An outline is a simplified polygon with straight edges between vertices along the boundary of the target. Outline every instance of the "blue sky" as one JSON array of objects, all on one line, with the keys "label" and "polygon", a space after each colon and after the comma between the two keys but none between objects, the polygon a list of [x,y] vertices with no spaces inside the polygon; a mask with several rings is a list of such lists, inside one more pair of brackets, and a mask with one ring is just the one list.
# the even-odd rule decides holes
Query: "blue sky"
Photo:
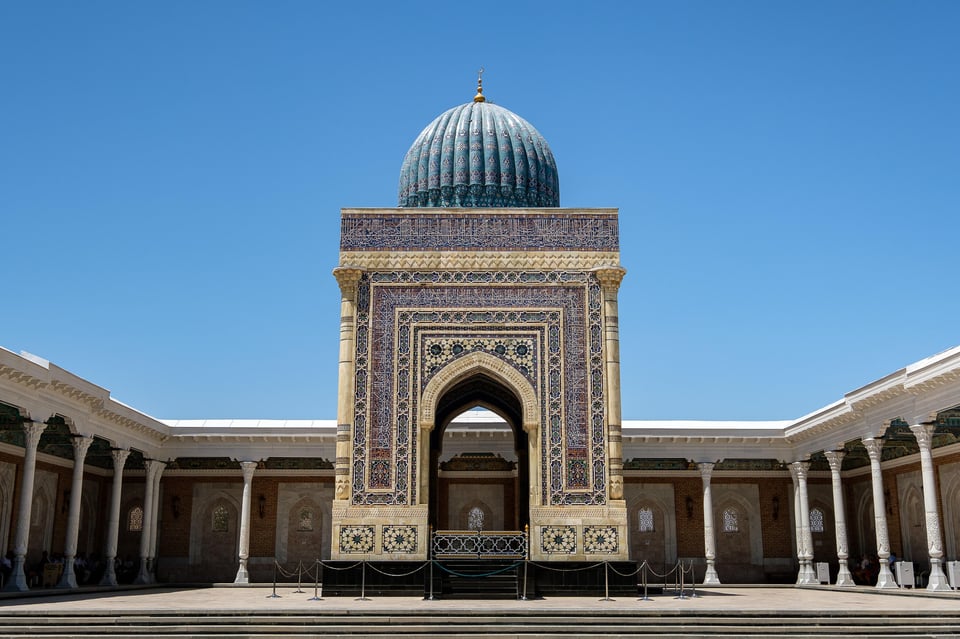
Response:
[{"label": "blue sky", "polygon": [[960,229],[960,2],[678,1],[665,2],[339,3],[305,2],[0,2],[0,237],[4,245],[0,346],[30,351],[111,390],[114,397],[158,418],[335,418],[339,295],[330,271],[336,266],[340,207],[394,206],[401,159],[419,131],[440,112],[471,99],[480,65],[488,98],[528,119],[548,139],[558,163],[563,207],[620,207],[622,263],[628,270],[620,298],[625,419],[789,419],[810,412],[891,371],[960,343],[957,236]]}]

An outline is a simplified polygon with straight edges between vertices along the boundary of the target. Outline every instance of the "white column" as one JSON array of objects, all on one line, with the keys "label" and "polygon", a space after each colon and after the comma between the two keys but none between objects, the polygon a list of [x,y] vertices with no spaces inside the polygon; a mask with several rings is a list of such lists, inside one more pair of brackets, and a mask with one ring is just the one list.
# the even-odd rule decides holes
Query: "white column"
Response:
[{"label": "white column", "polygon": [[831,471],[834,511],[835,531],[839,569],[836,585],[842,587],[851,587],[855,585],[852,575],[849,569],[849,555],[845,519],[845,509],[841,477],[842,461],[845,455],[844,450],[824,451],[830,467]]},{"label": "white column", "polygon": [[121,502],[123,472],[125,463],[130,451],[126,449],[113,449],[111,452],[113,460],[114,473],[111,498],[105,554],[106,571],[99,585],[116,586],[115,562],[117,550]]},{"label": "white column", "polygon": [[950,591],[951,589],[942,568],[943,553],[941,536],[937,486],[932,456],[932,440],[936,424],[920,424],[909,426],[919,443],[927,541],[930,564],[930,570],[927,590],[934,591]]},{"label": "white column", "polygon": [[234,584],[249,584],[249,577],[247,566],[249,554],[249,533],[250,523],[252,478],[258,463],[251,461],[245,461],[240,463],[243,476],[244,484],[242,498],[239,537],[239,566]]},{"label": "white column", "polygon": [[798,556],[800,563],[797,585],[808,585],[818,583],[813,568],[813,549],[812,536],[809,523],[809,501],[807,485],[807,480],[810,462],[799,461],[791,464],[791,467],[795,469],[795,479],[797,483],[797,490],[799,507],[798,520],[800,534],[798,538]]},{"label": "white column", "polygon": [[72,438],[72,442],[74,450],[74,463],[65,543],[64,560],[64,569],[56,588],[78,588],[74,568],[74,563],[77,549],[83,481],[83,472],[85,457],[93,438],[92,436],[77,435]]},{"label": "white column", "polygon": [[13,567],[9,581],[3,590],[7,591],[28,591],[29,587],[24,570],[25,557],[28,549],[37,449],[42,434],[47,425],[43,422],[24,422],[23,427],[25,434],[25,452],[22,472],[21,487],[14,547],[14,558]]},{"label": "white column", "polygon": [[880,564],[876,587],[881,589],[898,587],[889,568],[889,557],[890,553],[888,532],[886,518],[886,508],[883,487],[882,473],[880,468],[883,444],[882,438],[863,438],[863,443],[867,451],[871,465],[873,500],[875,519],[875,530],[877,542],[877,553]]},{"label": "white column", "polygon": [[714,528],[714,519],[711,488],[711,476],[715,463],[697,463],[701,474],[703,485],[703,499],[704,533],[706,568],[703,585],[712,584],[717,585],[721,583],[715,568],[715,557],[716,559]]},{"label": "white column", "polygon": [[159,522],[159,516],[161,500],[160,484],[163,472],[166,467],[166,462],[157,462],[159,465],[154,477],[154,491],[153,510],[150,531],[150,539],[148,555],[148,568],[150,579],[150,583],[156,583],[156,561],[158,540]]},{"label": "white column", "polygon": [[133,583],[138,584],[147,584],[151,583],[148,561],[150,553],[151,535],[151,529],[153,525],[155,476],[164,463],[156,460],[145,460],[144,508],[143,523],[140,542],[140,564],[138,574]]},{"label": "white column", "polygon": [[796,584],[801,585],[805,573],[804,560],[805,550],[803,546],[804,541],[801,528],[801,514],[799,480],[797,474],[797,469],[792,463],[788,465],[793,485],[793,502],[794,530],[794,535],[796,547],[796,555],[798,563],[798,574]]}]

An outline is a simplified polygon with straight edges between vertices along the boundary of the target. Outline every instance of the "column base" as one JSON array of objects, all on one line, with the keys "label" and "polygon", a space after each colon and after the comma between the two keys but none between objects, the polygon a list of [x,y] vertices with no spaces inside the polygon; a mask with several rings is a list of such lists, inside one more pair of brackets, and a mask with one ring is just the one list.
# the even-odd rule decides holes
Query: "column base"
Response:
[{"label": "column base", "polygon": [[233,583],[236,584],[249,584],[249,576],[247,568],[247,559],[240,559],[240,562],[237,574]]},{"label": "column base", "polygon": [[876,588],[881,589],[895,589],[899,587],[894,578],[892,573],[889,568],[887,560],[884,558],[880,558],[881,565],[877,580]]},{"label": "column base", "polygon": [[926,591],[950,591],[952,590],[944,573],[939,559],[931,559],[930,572]]},{"label": "column base", "polygon": [[73,558],[67,558],[65,561],[63,572],[59,581],[56,585],[56,589],[76,589],[78,586],[74,569]]},{"label": "column base", "polygon": [[118,584],[115,571],[115,557],[108,557],[106,560],[106,568],[103,576],[98,585],[103,586],[117,586]]},{"label": "column base", "polygon": [[835,585],[839,587],[853,587],[856,585],[853,579],[852,575],[847,566],[845,560],[842,560]]},{"label": "column base", "polygon": [[8,581],[3,588],[3,592],[25,592],[29,590],[29,587],[24,570],[25,557],[15,557],[13,567]]},{"label": "column base", "polygon": [[722,585],[714,566],[713,560],[708,560],[702,585]]},{"label": "column base", "polygon": [[137,577],[134,579],[133,583],[139,585],[149,584],[152,583],[148,567],[148,559],[145,557],[141,557],[139,569]]}]

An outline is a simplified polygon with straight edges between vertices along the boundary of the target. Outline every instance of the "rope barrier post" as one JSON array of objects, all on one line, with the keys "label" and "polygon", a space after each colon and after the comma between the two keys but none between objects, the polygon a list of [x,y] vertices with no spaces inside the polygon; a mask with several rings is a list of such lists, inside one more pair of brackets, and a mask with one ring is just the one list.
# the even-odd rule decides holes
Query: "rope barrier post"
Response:
[{"label": "rope barrier post", "polygon": [[696,590],[695,575],[694,571],[693,562],[691,561],[690,565],[691,583],[692,593],[691,598],[697,598]]},{"label": "rope barrier post", "polygon": [[643,596],[638,600],[643,601],[650,601],[648,594],[648,580],[647,573],[648,565],[645,559],[640,568],[642,575]]},{"label": "rope barrier post", "polygon": [[687,598],[684,593],[684,571],[683,567],[682,562],[678,562],[678,566],[679,586],[679,593],[677,599],[684,600]]},{"label": "rope barrier post", "polygon": [[427,560],[429,564],[429,577],[428,593],[424,600],[433,601],[434,599],[434,562],[433,555],[434,535],[433,526],[431,523],[428,527],[428,535]]},{"label": "rope barrier post", "polygon": [[429,601],[434,601],[434,561],[431,557],[429,560],[428,558],[429,566],[429,588],[427,597],[425,599]]},{"label": "rope barrier post", "polygon": [[361,592],[361,596],[355,601],[371,601],[365,595],[365,588],[366,566],[366,560],[362,560],[362,569]]},{"label": "rope barrier post", "polygon": [[609,564],[605,559],[604,564],[605,588],[605,597],[599,601],[606,601],[604,602],[615,601],[609,597]]},{"label": "rope barrier post", "polygon": [[281,598],[276,592],[277,576],[277,563],[275,559],[274,563],[273,576],[273,583],[272,594],[267,596],[267,598]]},{"label": "rope barrier post", "polygon": [[528,601],[527,591],[528,563],[529,563],[528,559],[524,558],[523,563],[523,589],[522,594],[520,598],[521,601]]},{"label": "rope barrier post", "polygon": [[315,578],[314,596],[307,601],[322,601],[318,593],[319,589],[320,577],[320,567],[321,565],[319,560],[316,560],[315,569],[316,569]]},{"label": "rope barrier post", "polygon": [[301,587],[302,583],[302,561],[299,561],[297,569],[298,575],[297,590],[293,591],[293,594],[303,594],[304,592]]}]

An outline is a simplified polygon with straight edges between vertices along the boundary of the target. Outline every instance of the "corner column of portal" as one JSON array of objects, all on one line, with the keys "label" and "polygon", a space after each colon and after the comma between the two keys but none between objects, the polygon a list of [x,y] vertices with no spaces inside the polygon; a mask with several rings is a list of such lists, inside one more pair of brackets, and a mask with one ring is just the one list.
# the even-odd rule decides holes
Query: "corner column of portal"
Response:
[{"label": "corner column of portal", "polygon": [[29,587],[24,570],[25,558],[28,548],[36,462],[38,445],[42,434],[47,425],[42,422],[30,421],[23,424],[25,436],[25,447],[21,481],[21,487],[15,540],[13,549],[14,553],[13,566],[9,581],[4,588],[5,591],[28,591]]},{"label": "corner column of portal", "polygon": [[854,587],[855,583],[848,565],[849,556],[845,517],[845,509],[841,476],[842,462],[846,452],[842,450],[824,451],[831,470],[837,554],[839,565],[839,570],[836,581],[836,586],[845,587]]},{"label": "corner column of portal", "polygon": [[363,274],[363,269],[340,266],[333,271],[341,292],[340,342],[338,376],[337,427],[336,457],[335,462],[335,500],[346,501],[351,497],[351,480],[350,476],[351,460],[351,435],[354,419],[354,399],[356,356],[355,348],[356,304],[358,284]]},{"label": "corner column of portal", "polygon": [[618,266],[604,266],[593,271],[602,287],[604,308],[603,320],[606,386],[606,395],[605,399],[607,418],[608,458],[608,481],[609,499],[614,500],[623,500],[622,426],[618,310],[618,289],[627,270]]},{"label": "corner column of portal", "polygon": [[932,439],[936,426],[933,422],[909,426],[914,434],[920,448],[921,471],[925,513],[926,532],[930,567],[927,590],[932,591],[950,591],[950,587],[942,568],[943,552],[942,548],[937,486],[932,455]]},{"label": "corner column of portal", "polygon": [[880,589],[898,587],[889,568],[889,560],[890,552],[882,474],[880,465],[883,445],[883,438],[864,438],[862,442],[866,449],[870,460],[877,549],[877,555],[880,563],[876,587]]},{"label": "corner column of portal", "polygon": [[703,585],[717,585],[721,583],[715,567],[716,550],[711,485],[711,478],[715,463],[698,463],[697,465],[700,471],[703,485],[703,502],[704,534],[706,569],[703,581]]}]

